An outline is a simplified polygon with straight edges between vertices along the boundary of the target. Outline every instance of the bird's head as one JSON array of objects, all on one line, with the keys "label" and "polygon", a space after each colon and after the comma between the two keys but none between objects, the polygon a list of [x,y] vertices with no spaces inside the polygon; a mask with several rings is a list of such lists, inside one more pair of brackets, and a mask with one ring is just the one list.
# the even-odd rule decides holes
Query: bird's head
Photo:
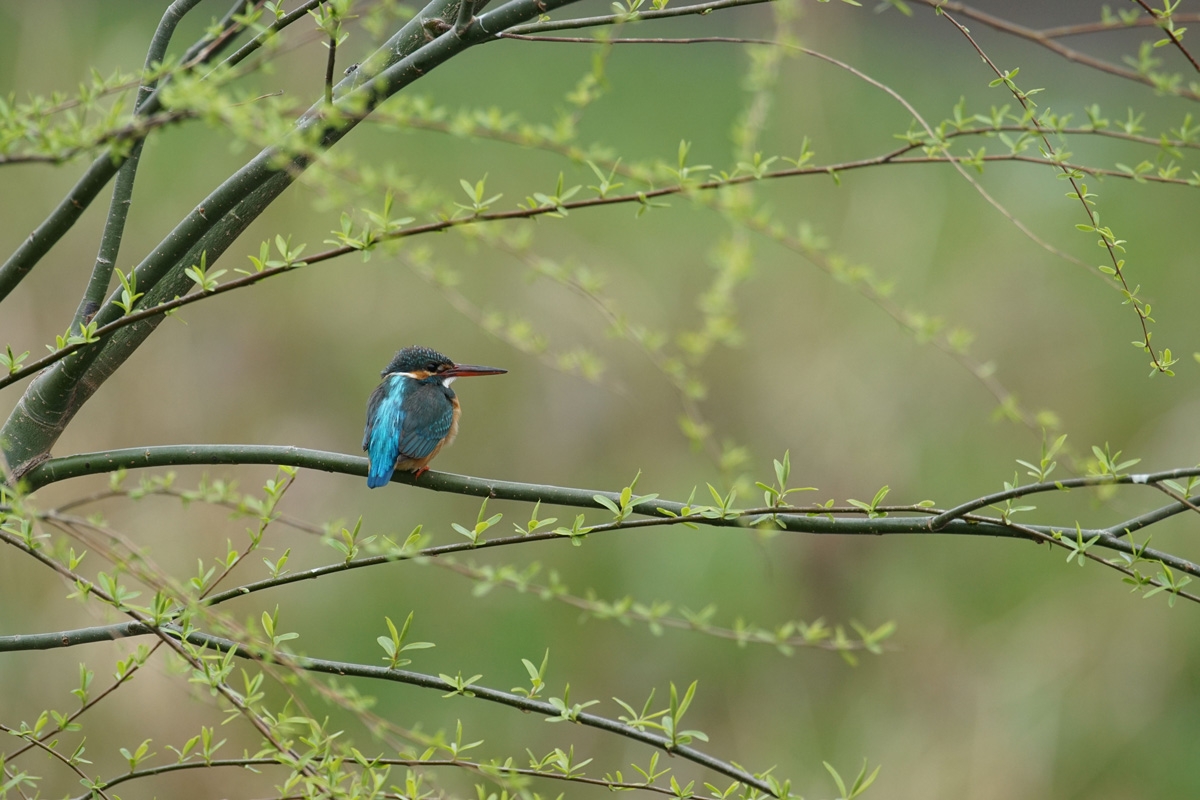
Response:
[{"label": "bird's head", "polygon": [[440,382],[447,386],[458,377],[464,377],[501,374],[508,372],[503,369],[479,365],[457,364],[447,357],[429,348],[418,346],[408,346],[399,351],[380,375],[385,376],[401,374],[417,381],[433,381]]}]

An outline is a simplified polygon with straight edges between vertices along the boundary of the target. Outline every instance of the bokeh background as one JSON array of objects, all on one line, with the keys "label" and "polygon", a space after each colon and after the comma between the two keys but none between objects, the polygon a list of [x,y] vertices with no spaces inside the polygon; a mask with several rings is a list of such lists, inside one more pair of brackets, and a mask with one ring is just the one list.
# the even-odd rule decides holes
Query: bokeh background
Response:
[{"label": "bokeh background", "polygon": [[[1123,798],[1200,796],[1200,610],[1136,596],[1109,570],[1064,564],[1063,553],[1021,542],[932,536],[872,539],[680,529],[639,532],[480,553],[473,563],[551,569],[576,593],[719,609],[714,622],[896,622],[888,652],[851,667],[827,651],[742,647],[693,633],[582,619],[577,608],[500,588],[478,598],[472,581],[431,565],[395,564],[277,590],[231,611],[249,620],[277,604],[299,652],[375,663],[384,620],[415,612],[414,637],[438,644],[416,654],[415,670],[471,675],[503,690],[525,682],[520,660],[550,652],[550,686],[615,717],[614,695],[638,705],[650,689],[700,680],[688,723],[710,734],[707,750],[758,771],[772,765],[806,798],[835,794],[821,761],[852,773],[863,757],[884,768],[869,796],[892,798]],[[288,444],[357,454],[366,398],[395,349],[425,343],[460,360],[508,367],[508,376],[459,384],[465,414],[459,441],[438,458],[437,469],[516,480],[619,490],[640,470],[639,490],[682,499],[696,486],[771,478],[771,461],[790,449],[794,484],[818,487],[813,499],[868,499],[886,483],[893,501],[952,504],[995,489],[1038,452],[1039,434],[993,417],[995,399],[955,361],[904,331],[872,304],[791,252],[752,234],[752,271],[735,293],[741,344],[720,347],[697,369],[708,389],[701,406],[719,441],[746,447],[748,462],[730,475],[680,434],[680,397],[663,374],[586,300],[500,251],[447,235],[423,243],[462,277],[458,290],[480,309],[526,320],[557,352],[586,347],[606,366],[598,383],[562,371],[488,333],[394,255],[340,259],[190,307],[164,324],[78,415],[54,454],[177,442]],[[1077,454],[1107,442],[1152,470],[1200,461],[1198,208],[1193,188],[1091,180],[1103,219],[1128,241],[1129,273],[1154,307],[1154,342],[1182,356],[1175,378],[1149,378],[1134,314],[1102,280],[1034,245],[948,166],[897,166],[763,184],[754,190],[790,228],[807,220],[843,255],[894,282],[896,301],[974,331],[973,353],[1031,410],[1053,409]],[[639,219],[625,206],[532,223],[534,253],[584,266],[605,278],[604,292],[631,322],[674,335],[702,324],[697,302],[714,276],[714,252],[732,228],[714,211],[678,197]],[[618,47],[607,60],[608,91],[581,114],[580,141],[606,143],[628,163],[672,159],[681,138],[692,142],[691,161],[730,168],[732,127],[747,103],[745,46]],[[953,27],[921,7],[912,18],[839,4],[802,3],[793,29],[804,44],[849,62],[894,88],[936,122],[963,96],[971,113],[1011,102]],[[90,70],[138,69],[161,2],[0,2],[0,86],[7,97],[72,89]],[[760,150],[794,157],[807,136],[821,164],[873,155],[892,147],[911,117],[888,96],[830,65],[798,56],[784,61]],[[535,149],[435,132],[367,128],[338,148],[459,200],[458,180],[482,178],[507,208],[566,173],[567,184],[594,182],[587,167]],[[549,124],[593,59],[592,46],[498,42],[455,59],[412,88],[451,109],[492,106]],[[359,684],[385,718],[430,732],[462,720],[483,759],[574,744],[594,775],[648,761],[648,751],[623,740],[416,688]],[[252,150],[199,123],[164,130],[147,144],[119,265],[127,270]],[[87,715],[88,754],[102,775],[123,771],[117,750],[152,737],[159,757],[220,717],[207,697],[158,661],[128,688]],[[1047,87],[1037,101],[1081,121],[1092,102],[1115,120],[1142,113],[1149,136],[1179,125],[1191,104],[1086,69],[976,23],[970,28],[1001,67],[1019,67],[1022,88]],[[362,519],[365,534],[404,536],[419,523],[439,542],[456,540],[449,523],[474,521],[476,501],[398,486],[370,493],[360,479],[303,471],[281,509],[314,522]],[[37,354],[69,323],[94,257],[107,199],[96,204],[0,309],[0,341]],[[176,576],[242,542],[247,521],[155,498],[98,507]],[[46,708],[69,709],[81,659],[104,678],[131,642],[58,652],[7,654],[0,660],[0,718],[9,726]],[[1039,235],[1090,263],[1100,256],[1062,182],[1034,165],[992,165],[980,182]],[[0,557],[0,634],[58,630],[104,621],[66,596],[64,584],[11,551]],[[322,250],[354,186],[291,188],[219,263],[232,270],[278,232]],[[10,251],[60,198],[82,169],[77,161],[62,167],[10,166],[0,169],[0,250]],[[122,797],[259,797],[271,793],[272,776],[201,770],[128,785]],[[1106,525],[1162,503],[1149,489],[1104,498],[1082,492],[1038,502],[1037,521]],[[255,82],[301,100],[319,91],[326,50],[300,35]],[[772,36],[771,9],[751,8],[638,28],[638,34]],[[1100,18],[1099,2],[980,4],[1034,28]],[[1155,158],[1154,150],[1073,136],[1073,161],[1105,167]],[[267,535],[275,557],[290,546],[296,568],[337,560],[313,537],[279,528]],[[1194,516],[1155,527],[1153,545],[1187,556],[1197,553]],[[208,474],[253,490],[274,472],[257,467],[176,470],[185,488]],[[1071,42],[1116,61],[1146,34],[1121,32]],[[46,797],[77,790],[74,777],[32,753]],[[43,508],[103,487],[103,480],[78,480],[37,494]],[[368,751],[379,746],[344,712],[313,702]],[[175,39],[190,43],[225,3],[204,3]],[[236,722],[221,729],[229,756],[257,747],[255,738]],[[528,519],[529,508],[492,502],[508,523]],[[440,776],[448,791],[474,794],[463,775]],[[370,45],[358,34],[344,48],[347,64]],[[22,388],[0,392],[0,414],[8,415]],[[1188,66],[1168,47],[1155,52],[1175,70]],[[257,557],[233,577],[261,577]],[[684,776],[713,777],[672,761]]]}]

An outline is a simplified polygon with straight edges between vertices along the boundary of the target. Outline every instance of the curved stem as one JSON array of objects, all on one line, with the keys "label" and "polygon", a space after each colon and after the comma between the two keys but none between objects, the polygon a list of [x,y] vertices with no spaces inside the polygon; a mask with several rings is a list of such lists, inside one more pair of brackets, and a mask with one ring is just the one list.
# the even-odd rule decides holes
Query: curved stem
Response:
[{"label": "curved stem", "polygon": [[270,37],[297,21],[306,17],[308,11],[316,8],[329,0],[305,0],[299,7],[279,18],[256,37],[241,47],[222,62],[222,67],[232,67],[244,60],[254,52],[261,48]]},{"label": "curved stem", "polygon": [[[134,182],[145,139],[140,137],[133,145],[118,171],[99,249],[90,279],[71,325],[71,330],[78,330],[98,311],[109,286],[118,255],[132,198]],[[201,0],[176,0],[166,10],[152,38],[143,67],[143,74],[147,75],[164,60],[169,43],[179,22]],[[143,108],[159,83],[157,78],[140,84],[134,105],[134,119],[145,115]]]},{"label": "curved stem", "polygon": [[[247,286],[299,267],[318,263],[362,251],[355,246],[342,246],[323,251],[294,264],[266,269],[221,284],[210,291],[195,292],[153,304],[142,301],[137,310],[98,327],[93,333],[93,341],[70,344],[0,377],[0,389],[57,363],[72,354],[96,344],[117,330],[210,297]],[[826,176],[874,166],[931,164],[938,163],[956,164],[967,160],[956,156],[902,156],[920,145],[907,145],[873,157],[833,164],[772,171],[759,175],[742,175],[686,187],[678,184],[624,195],[611,195],[563,203],[560,207],[570,210],[606,205],[640,203],[646,200],[694,191],[707,191],[762,180],[814,175]],[[378,235],[379,242],[438,232],[469,225],[530,218],[557,213],[557,206],[547,206],[484,213],[468,217],[454,217]],[[1041,158],[1016,154],[992,154],[978,160],[986,162],[1020,162],[1059,167],[1059,163]],[[1134,179],[1131,173],[1063,162],[1068,168],[1089,174]],[[1187,180],[1153,175],[1139,176],[1142,181],[1187,185]],[[1053,253],[1086,267],[1085,263],[1049,247]],[[1130,138],[1114,132],[1085,131],[1118,138]],[[968,130],[946,136],[989,133],[985,131]],[[1018,126],[1002,126],[999,130],[1028,130]],[[1008,394],[993,389],[993,393],[1001,400]],[[1120,292],[1120,286],[1107,281],[1104,283]],[[1048,247],[1040,239],[1032,237],[1036,243]],[[1180,146],[1200,146],[1184,143]]]},{"label": "curved stem", "polygon": [[[284,465],[365,477],[368,465],[365,457],[287,446],[259,445],[168,445],[80,454],[46,460],[26,472],[19,485],[31,490],[72,478],[127,469],[190,465],[229,464]],[[938,515],[911,517],[879,517],[863,519],[830,518],[823,512],[777,512],[770,517],[786,530],[798,533],[860,535],[935,534],[1004,537],[1044,542],[1044,537],[1075,529],[1075,525],[1014,525],[1003,520],[980,517],[963,518],[972,510],[987,507],[1001,498],[1057,489],[1057,484],[1038,484],[977,499]],[[427,470],[419,479],[409,472],[396,472],[391,481],[430,490],[480,497],[583,508],[603,508],[597,496],[619,503],[619,493],[561,486],[503,481]],[[1096,536],[1101,547],[1130,555],[1145,552],[1147,556],[1193,576],[1200,576],[1200,566],[1172,554],[1144,551],[1104,529],[1084,529],[1081,534],[1089,539]],[[656,499],[633,504],[630,512],[660,519],[691,514],[697,510],[682,503]],[[1200,468],[1188,468],[1144,475],[1132,475],[1106,481],[1083,477],[1063,484],[1079,482],[1081,486],[1103,483],[1134,484],[1200,474]],[[763,517],[756,508],[749,517],[738,511],[705,514],[697,523],[721,527],[748,527]],[[934,529],[932,522],[947,514],[955,515],[948,523]],[[515,541],[541,541],[536,535],[508,537]]]},{"label": "curved stem", "polygon": [[12,291],[74,224],[117,171],[120,165],[119,161],[115,162],[111,154],[105,153],[99,156],[51,213],[21,244],[0,267],[0,303]]},{"label": "curved stem", "polygon": [[[464,50],[492,38],[485,30],[501,30],[576,0],[512,0],[486,14],[464,36],[442,35],[429,42],[424,35],[423,21],[449,12],[454,0],[434,0],[338,86],[350,87],[335,102],[339,115],[334,119],[321,101],[301,116],[294,131],[294,142],[312,142],[296,150],[276,145],[262,151],[193,209],[133,272],[145,305],[168,301],[192,284],[184,272],[204,254],[212,265],[237,236],[325,150],[333,146],[384,100]],[[80,351],[41,375],[28,389],[0,431],[0,442],[10,470],[19,476],[45,457],[79,408],[154,330],[158,320],[151,320],[126,330],[100,347]],[[101,327],[122,317],[116,292],[94,318]]]},{"label": "curved stem", "polygon": [[[1116,65],[1066,46],[1054,38],[1060,34],[1058,29],[1039,30],[1026,27],[969,6],[955,0],[914,0],[941,13],[950,11],[981,23],[1001,32],[1032,42],[1053,52],[1066,60],[1103,72],[1151,87],[1155,87],[1154,81],[1136,70]],[[1200,100],[1200,93],[1187,89],[1178,89],[1178,96],[1193,100]]]},{"label": "curved stem", "polygon": [[552,31],[621,24],[629,22],[667,18],[688,15],[704,15],[716,10],[734,7],[760,4],[771,0],[711,0],[713,1],[656,10],[639,11],[628,14],[618,14],[539,22],[513,26],[507,29],[507,33],[521,35]]},{"label": "curved stem", "polygon": [[1168,480],[1200,476],[1200,467],[1191,467],[1144,474],[1112,475],[1098,475],[1055,481],[1049,481],[1026,485],[987,495],[967,502],[936,515],[928,520],[929,531],[937,531],[953,520],[980,509],[1010,500],[1039,493],[1053,492],[1085,487],[1116,484],[1121,485],[1152,485]]},{"label": "curved stem", "polygon": [[[618,782],[573,774],[569,775],[541,770],[459,759],[371,758],[370,765],[401,766],[418,768],[449,767],[469,770],[483,775],[524,776],[598,786],[613,790],[640,790],[677,797],[677,793],[670,788],[644,783]],[[126,773],[103,783],[101,788],[106,789],[128,781],[182,770],[218,767],[284,767],[277,759],[248,757],[242,758],[195,760],[157,766]],[[89,800],[90,795],[81,795],[74,800]]]},{"label": "curved stem", "polygon": [[[97,158],[68,194],[42,223],[22,243],[0,267],[0,303],[13,290],[73,225],[121,166],[126,158],[117,157],[111,149]],[[147,65],[161,60],[179,19],[197,4],[200,0],[175,0],[164,15],[159,25],[147,55]],[[160,108],[153,85],[140,87],[136,107],[138,116],[146,116],[155,112]]]},{"label": "curved stem", "polygon": [[[563,717],[563,711],[550,703],[475,684],[459,687],[439,677],[407,670],[299,656],[277,651],[263,651],[229,639],[196,631],[185,633],[171,626],[159,628],[140,622],[127,622],[116,625],[45,635],[49,637],[78,634],[78,644],[102,641],[129,636],[164,635],[168,638],[182,638],[192,645],[225,653],[233,652],[238,658],[274,663],[303,670],[339,676],[352,676],[403,683],[451,694],[463,694],[551,718]],[[723,761],[689,746],[673,743],[670,738],[591,713],[580,711],[571,715],[571,721],[619,735],[661,749],[746,784],[772,796],[776,796],[769,783],[732,764]],[[0,650],[6,640],[13,637],[1,637]]]}]

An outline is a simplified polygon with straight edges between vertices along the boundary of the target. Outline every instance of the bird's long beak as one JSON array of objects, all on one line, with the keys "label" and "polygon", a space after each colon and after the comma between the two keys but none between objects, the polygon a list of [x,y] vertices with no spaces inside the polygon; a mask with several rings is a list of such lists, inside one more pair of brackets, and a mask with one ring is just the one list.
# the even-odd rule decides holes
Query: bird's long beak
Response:
[{"label": "bird's long beak", "polygon": [[453,367],[440,373],[438,377],[465,377],[504,374],[508,370],[486,366],[461,364],[455,364]]}]

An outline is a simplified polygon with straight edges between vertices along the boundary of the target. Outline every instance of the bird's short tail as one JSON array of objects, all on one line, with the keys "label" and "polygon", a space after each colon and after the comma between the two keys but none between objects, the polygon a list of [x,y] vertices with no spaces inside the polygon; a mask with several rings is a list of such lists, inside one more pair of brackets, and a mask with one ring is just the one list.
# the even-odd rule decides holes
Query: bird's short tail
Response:
[{"label": "bird's short tail", "polygon": [[368,488],[377,488],[385,485],[390,482],[394,469],[394,463],[383,463],[371,461],[367,482]]}]

